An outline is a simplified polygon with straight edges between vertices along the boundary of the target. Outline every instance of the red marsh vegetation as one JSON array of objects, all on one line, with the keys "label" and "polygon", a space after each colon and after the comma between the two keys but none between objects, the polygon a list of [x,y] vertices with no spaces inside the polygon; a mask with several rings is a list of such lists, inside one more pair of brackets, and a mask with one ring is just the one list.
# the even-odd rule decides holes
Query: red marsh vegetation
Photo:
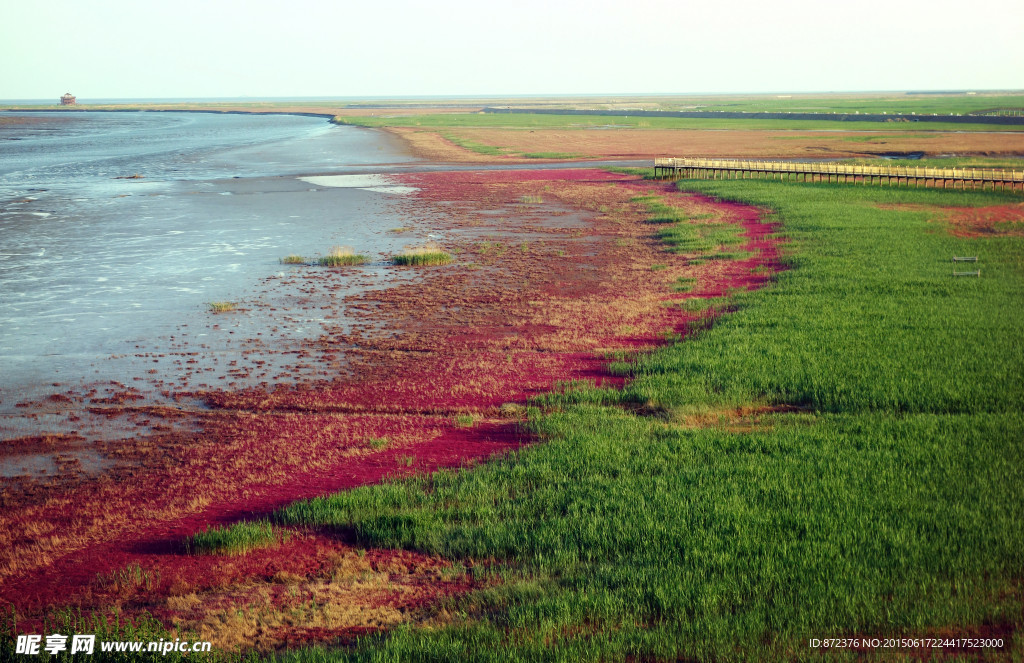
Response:
[{"label": "red marsh vegetation", "polygon": [[[330,379],[236,390],[193,391],[179,396],[202,407],[152,407],[127,399],[98,406],[83,400],[66,405],[96,411],[142,432],[89,443],[114,464],[101,474],[12,481],[5,487],[0,525],[0,601],[18,612],[19,628],[30,630],[61,605],[131,616],[149,611],[169,627],[193,632],[219,647],[276,645],[350,636],[405,621],[444,618],[428,609],[440,597],[474,587],[467,569],[445,560],[409,552],[356,549],[346,542],[314,532],[298,532],[273,546],[239,555],[189,555],[182,542],[207,527],[265,515],[293,501],[406,475],[471,464],[532,442],[519,428],[526,400],[568,379],[620,384],[606,369],[608,353],[649,349],[713,317],[719,309],[692,303],[763,285],[779,267],[778,240],[757,209],[676,192],[673,185],[590,169],[536,171],[432,172],[402,176],[420,192],[404,200],[421,233],[436,233],[455,261],[439,267],[388,267],[410,275],[390,287],[341,297],[332,287],[339,273],[310,267],[301,307],[331,311],[344,305],[353,324],[304,341],[299,361],[339,367]],[[665,249],[647,206],[653,198],[693,220],[685,222],[740,234],[729,255],[705,260]],[[56,437],[23,440],[28,447],[81,441]]]},{"label": "red marsh vegetation", "polygon": [[685,129],[601,128],[537,128],[533,129],[457,127],[446,129],[446,134],[464,141],[507,149],[509,155],[498,157],[472,152],[449,141],[428,128],[388,127],[388,131],[405,139],[416,153],[425,159],[471,162],[522,161],[521,154],[569,153],[615,159],[651,159],[656,157],[695,155],[726,158],[793,158],[844,159],[894,153],[920,153],[927,156],[970,155],[996,157],[1015,157],[1024,152],[1024,133],[901,132],[880,124],[878,132],[725,129],[713,130]]}]

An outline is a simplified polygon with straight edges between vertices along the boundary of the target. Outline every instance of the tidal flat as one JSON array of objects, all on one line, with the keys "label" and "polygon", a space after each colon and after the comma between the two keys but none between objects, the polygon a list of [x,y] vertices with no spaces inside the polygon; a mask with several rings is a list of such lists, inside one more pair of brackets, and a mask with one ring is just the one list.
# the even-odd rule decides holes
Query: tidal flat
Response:
[{"label": "tidal flat", "polygon": [[[0,410],[5,437],[24,429],[11,424],[18,404],[65,391],[96,396],[129,389],[151,395],[172,388],[240,382],[227,372],[253,353],[240,346],[244,338],[285,344],[315,333],[324,316],[296,308],[289,317],[272,322],[268,315],[209,316],[208,302],[231,301],[240,307],[285,309],[300,293],[287,291],[297,270],[280,267],[278,258],[294,251],[326,254],[333,245],[352,245],[381,258],[402,245],[385,231],[408,221],[392,211],[393,195],[364,187],[341,189],[317,186],[297,179],[302,172],[366,172],[370,163],[392,168],[412,161],[388,135],[335,128],[316,118],[127,113],[53,114],[31,114],[29,124],[10,123],[0,128],[6,147],[0,174],[0,320]],[[384,273],[369,268],[349,280],[352,289],[380,286]],[[274,352],[270,364],[252,377],[271,377]]]}]

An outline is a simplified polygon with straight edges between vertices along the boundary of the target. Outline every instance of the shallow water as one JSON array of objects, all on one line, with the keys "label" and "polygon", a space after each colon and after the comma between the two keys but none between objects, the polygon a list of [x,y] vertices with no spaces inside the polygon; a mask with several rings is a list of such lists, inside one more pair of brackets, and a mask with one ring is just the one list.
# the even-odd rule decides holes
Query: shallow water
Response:
[{"label": "shallow water", "polygon": [[[186,335],[208,356],[237,352],[230,346],[267,323],[240,315],[211,318],[208,301],[245,301],[270,280],[285,281],[299,269],[279,266],[278,258],[293,253],[312,256],[336,245],[350,245],[362,253],[381,256],[405,243],[385,231],[405,223],[394,208],[394,198],[403,192],[377,176],[362,186],[335,186],[300,180],[298,174],[365,173],[412,162],[389,135],[308,117],[161,113],[32,114],[43,122],[0,128],[0,412],[12,412],[13,404],[55,389],[113,381],[128,383],[140,376],[176,368],[149,355],[187,345]],[[299,338],[315,336],[321,320],[300,311],[279,325],[279,336]],[[385,284],[387,269],[369,267],[351,280],[351,290]]]}]

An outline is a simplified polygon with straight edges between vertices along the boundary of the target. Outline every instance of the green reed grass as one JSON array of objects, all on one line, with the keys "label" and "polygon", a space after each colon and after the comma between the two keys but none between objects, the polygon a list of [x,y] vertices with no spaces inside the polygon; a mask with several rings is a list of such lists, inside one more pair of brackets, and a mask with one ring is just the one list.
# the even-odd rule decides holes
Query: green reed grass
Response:
[{"label": "green reed grass", "polygon": [[491,156],[496,156],[507,153],[509,150],[506,148],[488,145],[460,137],[450,132],[440,132],[442,137],[456,145],[463,148],[474,152]]},{"label": "green reed grass", "polygon": [[332,267],[361,265],[369,262],[369,257],[365,255],[355,253],[353,247],[343,246],[332,247],[328,255],[317,259],[317,265]]},{"label": "green reed grass", "polygon": [[362,265],[369,261],[369,257],[364,255],[354,255],[350,256],[327,256],[318,258],[317,264],[321,266],[333,267]]},{"label": "green reed grass", "polygon": [[657,233],[657,237],[668,246],[673,253],[689,254],[709,258],[728,247],[740,244],[745,241],[742,235],[743,230],[731,224],[720,223],[712,224],[695,221],[683,223],[687,218],[680,213],[680,218],[676,219],[662,211],[657,218],[660,223],[672,224]]},{"label": "green reed grass", "polygon": [[191,554],[243,554],[255,549],[276,545],[289,539],[292,534],[266,521],[250,521],[227,526],[213,526],[191,536],[186,542],[185,547]]},{"label": "green reed grass", "polygon": [[292,254],[279,259],[279,264],[306,264],[309,260],[301,255]]},{"label": "green reed grass", "polygon": [[210,311],[216,313],[230,312],[236,310],[237,304],[233,302],[220,301],[222,302],[209,302],[208,305]]},{"label": "green reed grass", "polygon": [[646,211],[646,222],[656,224],[676,224],[682,221],[687,221],[692,217],[683,210],[664,203],[658,196],[648,195],[632,197],[631,202],[642,204]]},{"label": "green reed grass", "polygon": [[119,593],[129,593],[139,590],[151,590],[156,582],[158,577],[148,570],[144,569],[137,563],[131,563],[126,566],[110,573],[97,575],[97,581],[102,587],[110,588]]},{"label": "green reed grass", "polygon": [[680,277],[672,284],[671,288],[673,292],[682,293],[687,293],[692,291],[696,286],[697,280],[693,277]]},{"label": "green reed grass", "polygon": [[693,297],[684,300],[675,305],[687,312],[698,312],[706,310],[720,311],[729,306],[730,298],[726,297],[713,297],[709,298]]},{"label": "green reed grass", "polygon": [[589,155],[579,153],[563,152],[522,152],[519,156],[530,159],[576,159],[585,158]]},{"label": "green reed grass", "polygon": [[406,247],[403,252],[392,257],[393,264],[403,266],[418,266],[441,265],[450,263],[453,259],[451,254],[445,251],[437,243],[429,242],[423,246],[410,247]]}]

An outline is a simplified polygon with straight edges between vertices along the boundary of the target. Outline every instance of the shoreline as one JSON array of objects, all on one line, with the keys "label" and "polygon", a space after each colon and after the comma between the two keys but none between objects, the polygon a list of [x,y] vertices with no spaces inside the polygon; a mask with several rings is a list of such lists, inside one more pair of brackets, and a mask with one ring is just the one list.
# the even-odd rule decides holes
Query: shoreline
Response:
[{"label": "shoreline", "polygon": [[[194,169],[174,155],[160,150],[154,158],[146,147],[141,158],[119,158],[106,176],[92,177],[88,159],[84,169],[51,171],[46,164],[65,160],[64,154],[38,161],[44,174],[32,181],[15,172],[6,180],[13,193],[4,200],[6,286],[10,296],[3,310],[6,380],[0,380],[0,439],[63,432],[66,425],[47,432],[46,419],[35,424],[19,404],[57,398],[82,402],[113,399],[168,406],[164,391],[180,389],[181,378],[193,389],[263,380],[298,362],[286,355],[267,362],[239,343],[241,335],[265,343],[294,342],[303,326],[315,335],[323,314],[298,308],[294,319],[264,330],[267,310],[303,295],[291,281],[291,269],[277,262],[288,253],[324,254],[334,245],[358,244],[362,249],[382,254],[400,249],[402,239],[386,232],[404,221],[388,212],[392,197],[379,192],[315,187],[299,179],[303,172],[327,170],[333,154],[352,154],[348,161],[387,161],[392,167],[408,157],[404,144],[385,134],[331,132],[312,119],[268,118],[252,122],[238,117],[196,121],[203,137],[207,127],[234,127],[243,130],[241,142],[234,140],[237,130],[215,135],[215,154],[221,154],[220,141],[226,145],[225,157],[207,156],[214,166]],[[157,144],[182,121],[139,116],[131,121],[111,117],[110,127],[154,127]],[[379,286],[383,270],[368,270],[344,286],[356,290]],[[66,128],[77,120],[64,117],[43,121],[44,136],[79,133]],[[209,301],[234,301],[250,312],[212,316],[207,310]],[[203,150],[206,141],[184,133],[175,145]],[[50,321],[76,330],[67,340],[49,328]],[[38,130],[35,123],[12,129],[11,135],[34,136]],[[81,182],[62,183],[63,173],[87,172]],[[273,138],[267,146],[251,147],[245,136]],[[70,293],[71,303],[61,307],[51,288]],[[142,168],[146,175],[137,179],[113,176],[135,172],[125,168]],[[72,144],[54,141],[40,143],[44,149]],[[39,192],[19,194],[22,181]],[[279,141],[277,137],[295,135],[300,141]],[[0,464],[2,475],[19,470]],[[99,135],[105,135],[108,122],[100,121]],[[368,162],[363,170],[380,170]],[[282,176],[277,170],[300,171]],[[269,167],[257,162],[269,156]]]},{"label": "shoreline", "polygon": [[0,109],[1,113],[89,113],[93,112],[116,113],[143,112],[148,113],[152,112],[161,113],[198,113],[228,115],[279,115],[327,118],[329,120],[333,118],[335,114],[295,111],[222,110],[206,109],[179,109],[145,108],[67,108],[55,107],[46,109],[36,108],[21,109],[17,108],[8,108]]}]

